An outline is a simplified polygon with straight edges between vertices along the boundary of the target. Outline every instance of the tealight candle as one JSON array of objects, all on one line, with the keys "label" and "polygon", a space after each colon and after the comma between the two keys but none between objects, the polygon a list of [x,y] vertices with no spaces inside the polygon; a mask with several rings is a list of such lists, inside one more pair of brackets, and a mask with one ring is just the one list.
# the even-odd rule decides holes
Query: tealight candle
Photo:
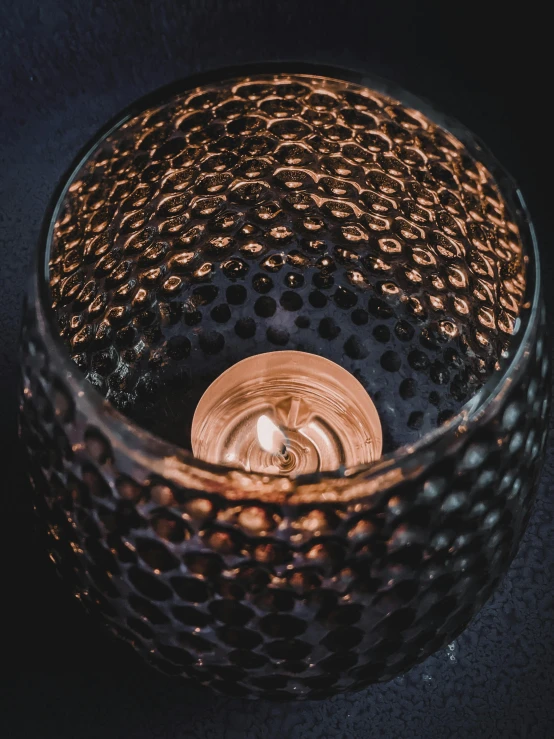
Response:
[{"label": "tealight candle", "polygon": [[364,388],[352,374],[334,362],[316,355],[299,351],[276,351],[253,356],[240,361],[217,378],[204,393],[196,409],[193,421],[191,439],[194,454],[208,462],[237,466],[249,471],[294,475],[322,471],[330,471],[371,462],[381,456],[382,436],[380,420],[374,404]]}]

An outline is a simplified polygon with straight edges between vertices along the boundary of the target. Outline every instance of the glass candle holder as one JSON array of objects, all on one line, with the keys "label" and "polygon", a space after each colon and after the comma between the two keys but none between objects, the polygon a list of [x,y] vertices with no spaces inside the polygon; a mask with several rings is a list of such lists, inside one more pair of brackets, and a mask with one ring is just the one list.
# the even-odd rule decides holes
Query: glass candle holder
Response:
[{"label": "glass candle holder", "polygon": [[[528,520],[546,440],[550,382],[537,249],[525,206],[514,183],[467,131],[389,84],[335,71],[255,70],[191,79],[144,98],[101,131],[79,157],[58,190],[46,218],[26,304],[22,338],[21,437],[28,450],[37,512],[50,533],[52,555],[80,599],[158,668],[233,696],[315,699],[393,678],[457,637],[492,592],[513,557]],[[231,415],[221,423],[212,384],[241,361],[279,351],[310,356],[303,381],[283,395],[259,368],[230,380]],[[254,382],[249,401],[264,417],[241,414],[240,384]],[[325,404],[344,390],[355,411],[347,415],[342,399],[326,420]],[[317,389],[326,376],[313,355],[332,365],[328,397]],[[195,427],[202,430],[201,443],[191,438],[195,409],[205,408]],[[221,456],[210,454],[224,432]],[[198,459],[190,449],[208,449]]]}]

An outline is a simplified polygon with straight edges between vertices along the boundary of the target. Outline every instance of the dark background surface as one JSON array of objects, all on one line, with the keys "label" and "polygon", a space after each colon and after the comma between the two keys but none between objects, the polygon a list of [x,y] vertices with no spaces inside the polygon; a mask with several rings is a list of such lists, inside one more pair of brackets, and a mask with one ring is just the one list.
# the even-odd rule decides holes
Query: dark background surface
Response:
[{"label": "dark background surface", "polygon": [[335,65],[388,77],[456,117],[481,137],[519,182],[536,225],[543,261],[543,279],[550,316],[554,318],[554,254],[552,250],[551,122],[545,77],[550,55],[549,42],[541,31],[549,26],[536,3],[521,4],[513,15],[508,4],[494,15],[484,2],[473,11],[467,4],[305,0],[198,0],[186,2],[111,0],[0,0],[0,458],[2,503],[0,519],[2,635],[0,654],[0,738],[5,739],[274,739],[408,739],[549,737],[554,723],[554,458],[551,440],[535,511],[517,558],[493,599],[455,644],[391,683],[319,703],[289,704],[254,703],[216,697],[148,670],[126,646],[114,641],[82,612],[55,574],[31,527],[24,467],[15,432],[18,328],[25,274],[48,199],[79,148],[108,119],[133,100],[163,84],[195,72],[249,62],[289,60]]}]

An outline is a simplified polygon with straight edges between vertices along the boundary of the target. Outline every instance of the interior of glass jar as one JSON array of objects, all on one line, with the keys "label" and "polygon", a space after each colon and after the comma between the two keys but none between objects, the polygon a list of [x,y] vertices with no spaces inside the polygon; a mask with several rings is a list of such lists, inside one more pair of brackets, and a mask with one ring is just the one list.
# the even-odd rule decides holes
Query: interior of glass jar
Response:
[{"label": "interior of glass jar", "polygon": [[385,459],[401,457],[457,426],[497,392],[516,360],[537,302],[535,244],[522,201],[512,182],[462,128],[399,103],[403,93],[386,94],[335,78],[279,73],[210,83],[186,93],[186,84],[144,100],[97,137],[68,177],[45,226],[41,294],[49,329],[71,376],[103,414],[102,395],[111,404],[109,424],[120,425],[121,438],[155,444],[156,452],[198,463],[188,453],[192,416],[200,396],[216,377],[241,359],[261,352],[290,349],[315,353],[341,364],[362,383],[377,406],[383,427]]}]

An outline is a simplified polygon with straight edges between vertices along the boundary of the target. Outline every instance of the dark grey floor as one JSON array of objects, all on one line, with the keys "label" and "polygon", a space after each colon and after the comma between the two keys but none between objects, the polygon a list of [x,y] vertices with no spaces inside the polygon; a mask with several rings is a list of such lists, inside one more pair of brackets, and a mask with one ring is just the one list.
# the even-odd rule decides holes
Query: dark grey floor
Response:
[{"label": "dark grey floor", "polygon": [[486,3],[473,14],[465,4],[305,0],[202,0],[179,2],[132,0],[0,0],[0,439],[3,503],[0,513],[0,541],[7,551],[0,564],[1,614],[7,618],[0,653],[0,737],[7,739],[342,739],[544,738],[552,735],[554,679],[554,450],[551,444],[536,508],[519,554],[496,595],[456,643],[393,683],[320,703],[289,705],[246,702],[213,697],[148,671],[127,648],[112,641],[82,613],[57,580],[30,527],[23,464],[15,438],[15,367],[19,314],[27,264],[37,238],[41,217],[55,184],[83,143],[107,120],[135,98],[171,80],[215,66],[284,59],[331,64],[384,75],[432,102],[476,132],[519,181],[535,220],[541,244],[549,314],[554,318],[554,253],[551,246],[552,165],[548,89],[542,78],[550,51],[540,32],[547,22],[531,4],[485,17]]}]

